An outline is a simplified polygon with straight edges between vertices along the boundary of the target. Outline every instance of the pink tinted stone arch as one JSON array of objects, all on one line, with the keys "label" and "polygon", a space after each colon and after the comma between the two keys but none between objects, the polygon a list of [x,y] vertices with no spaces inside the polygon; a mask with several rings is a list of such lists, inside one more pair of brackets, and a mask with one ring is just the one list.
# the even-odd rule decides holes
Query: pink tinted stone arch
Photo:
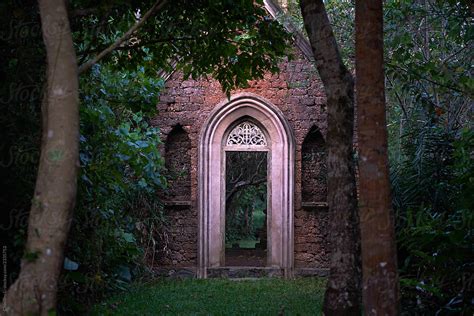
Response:
[{"label": "pink tinted stone arch", "polygon": [[268,250],[267,266],[284,269],[285,276],[290,277],[293,271],[294,243],[293,238],[295,145],[294,136],[291,128],[281,111],[268,101],[261,97],[248,93],[242,93],[222,102],[213,110],[203,126],[199,142],[198,191],[199,196],[198,201],[199,230],[198,241],[198,275],[202,278],[207,277],[207,269],[223,266],[224,262],[225,196],[225,174],[223,174],[225,157],[223,146],[230,129],[234,127],[236,122],[247,117],[256,122],[265,132],[269,154],[268,173],[268,240]]}]

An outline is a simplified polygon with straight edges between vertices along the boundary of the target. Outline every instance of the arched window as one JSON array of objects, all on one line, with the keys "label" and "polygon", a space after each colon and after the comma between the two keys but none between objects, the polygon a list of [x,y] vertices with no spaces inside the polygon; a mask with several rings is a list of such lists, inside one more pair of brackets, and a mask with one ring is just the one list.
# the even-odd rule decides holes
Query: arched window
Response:
[{"label": "arched window", "polygon": [[327,154],[326,145],[323,137],[317,127],[313,126],[308,133],[304,140],[302,147],[302,200],[303,204],[327,201]]},{"label": "arched window", "polygon": [[165,160],[166,174],[168,181],[167,199],[174,201],[189,201],[191,196],[191,182],[190,178],[191,162],[191,157],[190,153],[191,147],[191,142],[186,131],[180,126],[180,125],[176,125],[168,136],[165,145]]}]

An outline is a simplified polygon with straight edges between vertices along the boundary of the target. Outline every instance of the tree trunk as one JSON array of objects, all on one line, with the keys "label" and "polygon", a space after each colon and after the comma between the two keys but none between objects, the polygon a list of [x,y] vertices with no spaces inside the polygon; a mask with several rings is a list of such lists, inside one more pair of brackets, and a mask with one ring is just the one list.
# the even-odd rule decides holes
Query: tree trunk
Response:
[{"label": "tree trunk", "polygon": [[387,149],[387,137],[384,86],[383,53],[383,15],[382,0],[358,0],[356,4],[356,61],[358,120],[358,140],[360,157],[359,162],[359,182],[362,254],[363,280],[363,294],[364,308],[367,315],[398,315],[398,283],[395,240],[394,235],[394,223],[392,210]]},{"label": "tree trunk", "polygon": [[329,223],[329,240],[331,252],[330,263],[330,274],[325,296],[323,310],[325,315],[355,315],[360,314],[360,240],[355,179],[355,171],[353,159],[354,89],[353,79],[350,73],[342,62],[334,35],[322,0],[301,0],[302,15],[312,48],[317,68],[323,82],[327,98],[328,128],[327,140],[328,148],[328,202],[330,218]]},{"label": "tree trunk", "polygon": [[64,0],[39,0],[39,5],[43,37],[47,55],[47,84],[42,106],[42,116],[43,124],[41,154],[35,190],[29,217],[27,242],[19,276],[6,293],[3,302],[3,311],[9,315],[46,315],[56,309],[56,300],[57,284],[63,261],[63,251],[70,225],[76,194],[76,181],[78,166],[79,115],[78,110],[78,79],[76,57]]}]

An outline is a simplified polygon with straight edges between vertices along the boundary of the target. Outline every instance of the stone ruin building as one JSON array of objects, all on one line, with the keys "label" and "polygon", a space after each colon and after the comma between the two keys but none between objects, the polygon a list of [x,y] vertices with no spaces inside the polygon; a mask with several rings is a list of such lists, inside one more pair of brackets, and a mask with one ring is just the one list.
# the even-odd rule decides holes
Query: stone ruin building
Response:
[{"label": "stone ruin building", "polygon": [[[277,275],[289,277],[295,275],[325,275],[328,267],[328,248],[326,244],[327,211],[326,194],[326,125],[325,96],[322,84],[314,65],[310,46],[301,34],[295,32],[294,59],[280,62],[278,74],[266,74],[263,80],[252,81],[248,88],[234,91],[228,100],[217,81],[211,79],[185,80],[180,72],[172,73],[167,80],[165,90],[157,106],[158,113],[152,122],[160,128],[163,145],[161,149],[167,171],[171,175],[168,188],[160,197],[164,205],[164,213],[167,219],[166,243],[159,256],[158,269],[167,275],[182,269],[200,277],[223,276],[238,272],[247,277],[250,270],[259,275]],[[226,183],[226,160],[231,152],[266,152],[266,193],[265,240],[263,257],[257,266],[251,257],[247,264],[244,259],[240,268],[235,268],[225,243]]]}]

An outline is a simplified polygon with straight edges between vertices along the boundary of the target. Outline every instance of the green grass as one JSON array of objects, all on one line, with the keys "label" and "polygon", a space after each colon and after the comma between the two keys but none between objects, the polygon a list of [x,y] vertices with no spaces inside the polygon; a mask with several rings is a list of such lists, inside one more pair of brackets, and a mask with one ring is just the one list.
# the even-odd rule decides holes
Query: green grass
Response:
[{"label": "green grass", "polygon": [[194,279],[182,280],[162,280],[146,285],[137,286],[128,293],[116,296],[96,306],[93,311],[93,315],[247,315],[277,315],[281,314],[288,315],[321,315],[321,310],[325,284],[325,280],[320,278],[308,278],[292,280],[274,279],[266,279],[234,281],[221,279],[198,280]]},{"label": "green grass", "polygon": [[232,248],[232,244],[237,243],[239,244],[239,248],[246,249],[255,249],[256,247],[256,243],[257,243],[261,240],[259,239],[252,239],[248,238],[250,239],[242,239],[237,241],[226,243],[225,246],[227,248]]}]

